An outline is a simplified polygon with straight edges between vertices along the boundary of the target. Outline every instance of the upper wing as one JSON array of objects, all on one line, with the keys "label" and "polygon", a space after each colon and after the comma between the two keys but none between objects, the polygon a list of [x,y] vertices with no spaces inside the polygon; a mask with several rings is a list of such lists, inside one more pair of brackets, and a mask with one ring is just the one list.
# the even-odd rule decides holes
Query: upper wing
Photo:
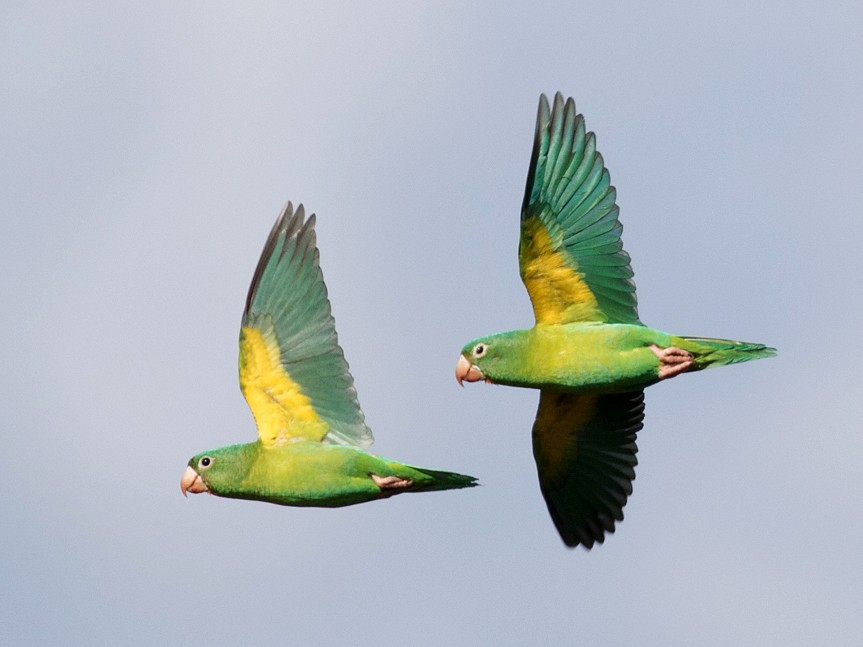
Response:
[{"label": "upper wing", "polygon": [[276,222],[267,240],[253,278],[246,301],[240,337],[240,387],[255,417],[261,442],[268,446],[298,439],[307,439],[363,446],[371,445],[373,438],[358,403],[352,377],[338,341],[320,265],[314,226],[314,213],[304,222],[304,208],[300,204],[295,213],[290,201]]},{"label": "upper wing", "polygon": [[539,406],[533,429],[533,445],[541,489],[551,516],[564,542],[571,547],[581,544],[590,549],[596,541],[603,543],[605,533],[614,532],[614,522],[623,520],[623,508],[632,489],[637,459],[636,432],[641,429],[644,412],[643,391],[620,394],[596,395],[541,391]]},{"label": "upper wing", "polygon": [[544,94],[540,98],[535,138],[522,208],[519,254],[520,273],[531,299],[537,323],[567,323],[577,321],[591,321],[617,323],[639,323],[630,257],[622,248],[616,193],[600,154],[596,150],[594,133],[585,133],[584,117],[576,112],[574,101],[556,93],[552,114]]}]

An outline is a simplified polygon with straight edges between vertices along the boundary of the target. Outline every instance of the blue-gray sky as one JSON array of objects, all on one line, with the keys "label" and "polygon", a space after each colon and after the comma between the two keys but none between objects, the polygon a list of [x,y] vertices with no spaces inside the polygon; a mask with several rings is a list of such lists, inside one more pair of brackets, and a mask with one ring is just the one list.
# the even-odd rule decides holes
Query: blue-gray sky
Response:
[{"label": "blue-gray sky", "polygon": [[[496,3],[136,3],[5,3],[0,12],[0,213],[0,324],[5,340],[0,378],[0,519],[0,641],[4,644],[362,644],[851,645],[861,633],[863,415],[860,340],[863,225],[863,55],[858,34],[863,12],[857,3],[743,2],[687,4],[528,3],[501,11]],[[539,494],[529,443],[537,393],[482,384],[459,390],[452,375],[459,348],[475,336],[532,324],[531,308],[516,269],[518,219],[539,93],[573,95],[612,173],[645,323],[669,332],[766,342],[781,349],[779,358],[687,376],[649,389],[635,488],[617,532],[591,552],[563,548]],[[305,510],[201,496],[183,500],[177,483],[188,457],[201,450],[255,438],[254,424],[236,384],[237,335],[245,291],[271,223],[289,198],[317,213],[322,262],[338,330],[379,453],[407,462],[476,474],[483,488],[408,496],[339,510]]]}]

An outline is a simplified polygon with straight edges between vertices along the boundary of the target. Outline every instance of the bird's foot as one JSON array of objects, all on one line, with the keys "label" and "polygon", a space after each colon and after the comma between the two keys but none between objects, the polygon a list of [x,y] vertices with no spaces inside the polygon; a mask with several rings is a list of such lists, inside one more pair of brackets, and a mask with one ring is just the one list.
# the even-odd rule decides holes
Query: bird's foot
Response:
[{"label": "bird's foot", "polygon": [[682,349],[675,347],[661,348],[655,345],[651,345],[650,349],[660,361],[659,372],[658,376],[660,380],[674,377],[679,374],[689,369],[692,365],[694,359],[692,354]]},{"label": "bird's foot", "polygon": [[370,474],[371,478],[377,486],[383,490],[396,489],[403,489],[409,487],[413,482],[409,479],[405,479],[395,476],[390,476],[382,477],[375,474]]}]

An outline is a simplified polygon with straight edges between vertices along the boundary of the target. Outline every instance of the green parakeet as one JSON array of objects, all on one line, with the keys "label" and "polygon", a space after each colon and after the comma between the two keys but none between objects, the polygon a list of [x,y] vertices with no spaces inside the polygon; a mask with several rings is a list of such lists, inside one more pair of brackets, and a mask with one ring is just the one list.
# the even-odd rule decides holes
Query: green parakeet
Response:
[{"label": "green parakeet", "polygon": [[360,448],[372,444],[372,431],[366,426],[349,370],[338,340],[319,261],[313,214],[306,221],[302,204],[295,211],[289,202],[269,234],[248,293],[240,333],[239,375],[241,388],[258,427],[258,441],[220,448],[198,454],[190,460],[180,482],[183,493],[208,492],[219,496],[259,500],[283,505],[337,507],[383,498],[399,493],[472,487],[477,481],[473,477],[409,466],[367,453]]},{"label": "green parakeet", "polygon": [[533,427],[533,449],[541,490],[561,538],[570,548],[580,544],[589,549],[613,531],[632,488],[636,458],[636,434],[643,426],[645,387],[683,373],[775,355],[775,350],[761,344],[670,335],[642,325],[638,317],[630,257],[622,248],[616,193],[596,147],[594,133],[585,133],[585,124],[573,101],[556,94],[552,111],[544,94],[540,99],[534,142],[521,214],[519,269],[532,303],[536,323],[532,329],[511,331],[473,340],[462,349],[456,369],[457,381],[478,381],[540,389],[539,407]]}]

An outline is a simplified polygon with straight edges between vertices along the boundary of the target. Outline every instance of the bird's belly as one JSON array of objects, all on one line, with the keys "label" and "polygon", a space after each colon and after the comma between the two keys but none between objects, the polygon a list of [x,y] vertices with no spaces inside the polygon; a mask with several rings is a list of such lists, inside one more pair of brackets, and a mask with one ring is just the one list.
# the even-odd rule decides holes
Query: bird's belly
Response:
[{"label": "bird's belly", "polygon": [[642,339],[645,328],[632,326],[593,326],[568,331],[567,335],[556,335],[547,339],[540,338],[531,372],[538,388],[563,391],[608,393],[629,391],[645,387],[658,381],[658,361],[649,344],[660,340]]},{"label": "bird's belly", "polygon": [[600,392],[622,392],[649,385],[657,381],[656,358],[649,349],[598,353],[586,353],[582,351],[571,353],[563,349],[554,356],[548,358],[538,376],[543,388],[556,387],[561,390]]},{"label": "bird's belly", "polygon": [[252,495],[247,497],[284,505],[301,506],[338,507],[379,498],[380,492],[368,475],[358,470],[354,460],[359,451],[344,447],[310,442],[284,446],[267,451],[243,483],[243,489]]}]

